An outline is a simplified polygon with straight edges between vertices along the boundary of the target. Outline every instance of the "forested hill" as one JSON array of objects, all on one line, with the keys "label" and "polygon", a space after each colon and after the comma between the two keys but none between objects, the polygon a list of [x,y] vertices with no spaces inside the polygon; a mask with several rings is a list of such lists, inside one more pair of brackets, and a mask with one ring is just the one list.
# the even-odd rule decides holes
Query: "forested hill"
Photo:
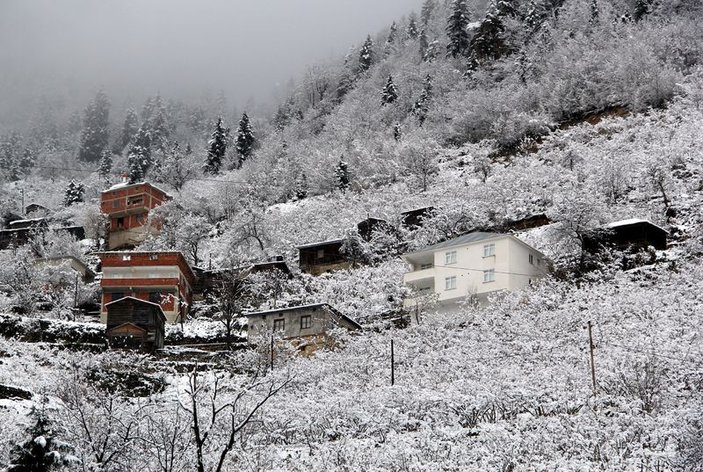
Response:
[{"label": "forested hill", "polygon": [[[2,209],[22,215],[29,202],[48,207],[49,226],[83,225],[85,240],[57,234],[0,252],[2,334],[0,342],[0,436],[0,463],[53,449],[69,468],[88,470],[194,470],[200,460],[203,470],[701,470],[703,459],[703,293],[701,289],[703,246],[703,10],[699,0],[542,0],[518,1],[424,0],[421,11],[409,13],[380,32],[362,35],[345,57],[312,65],[291,84],[273,113],[230,107],[223,96],[197,102],[156,95],[141,103],[117,105],[106,89],[75,109],[62,100],[43,100],[30,125],[7,132],[0,147]],[[98,195],[122,179],[147,180],[175,197],[149,213],[161,230],[137,249],[182,251],[193,267],[232,268],[282,255],[292,270],[290,277],[254,279],[255,304],[236,303],[239,311],[325,302],[361,324],[364,330],[309,358],[282,355],[271,364],[269,346],[213,353],[168,346],[175,340],[221,335],[222,305],[198,301],[184,324],[168,329],[166,351],[153,355],[110,350],[60,339],[91,340],[103,331],[77,322],[31,319],[69,317],[77,297],[97,299],[95,284],[79,294],[72,275],[68,282],[36,269],[34,259],[70,254],[95,268],[94,251],[104,248],[105,226]],[[551,223],[514,234],[551,258],[553,273],[521,291],[492,297],[484,307],[467,300],[450,313],[438,313],[429,304],[410,326],[396,323],[410,289],[402,283],[407,267],[399,255],[478,229],[496,228],[535,215]],[[615,220],[647,219],[668,231],[667,250],[584,252],[584,238]],[[299,272],[297,245],[340,238],[360,264],[317,277]],[[356,224],[368,216],[385,219],[390,229],[363,241]],[[419,229],[402,225],[401,211],[428,206],[435,209]],[[194,417],[207,429],[206,439],[196,436]],[[394,346],[394,385],[390,381],[390,344]]]}]

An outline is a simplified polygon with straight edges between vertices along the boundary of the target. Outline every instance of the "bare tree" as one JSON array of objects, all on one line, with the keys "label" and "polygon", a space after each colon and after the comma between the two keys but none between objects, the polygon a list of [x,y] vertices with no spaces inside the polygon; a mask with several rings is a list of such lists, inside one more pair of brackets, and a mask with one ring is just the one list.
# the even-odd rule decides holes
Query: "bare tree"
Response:
[{"label": "bare tree", "polygon": [[177,472],[189,470],[190,466],[188,455],[192,446],[189,430],[191,426],[190,419],[183,411],[179,404],[174,403],[175,408],[162,407],[152,404],[155,409],[149,412],[145,416],[140,439],[145,450],[145,456],[153,458],[160,472]]},{"label": "bare tree", "polygon": [[[188,404],[180,404],[182,408],[190,415],[193,438],[195,446],[197,472],[213,471],[218,472],[222,471],[227,457],[234,447],[236,438],[251,422],[253,417],[265,403],[290,383],[291,377],[286,377],[279,385],[273,381],[267,382],[256,380],[240,389],[234,396],[227,396],[231,386],[224,383],[222,376],[214,375],[211,382],[200,382],[196,366],[189,377],[189,385],[187,390]],[[259,392],[259,397],[245,406],[245,400]],[[214,457],[217,461],[208,467],[206,456]]]}]

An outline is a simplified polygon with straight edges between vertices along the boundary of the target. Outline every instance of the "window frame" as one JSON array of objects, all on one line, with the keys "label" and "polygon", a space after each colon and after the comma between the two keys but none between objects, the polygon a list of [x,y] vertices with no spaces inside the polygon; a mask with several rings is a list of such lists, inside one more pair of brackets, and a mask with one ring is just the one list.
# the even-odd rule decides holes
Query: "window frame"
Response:
[{"label": "window frame", "polygon": [[445,277],[445,291],[456,290],[457,286],[457,276],[449,276]]},{"label": "window frame", "polygon": [[495,277],[495,269],[488,269],[483,271],[483,283],[490,283],[495,282],[496,278]]},{"label": "window frame", "polygon": [[534,265],[534,256],[531,252],[528,256],[528,261],[530,265]]},{"label": "window frame", "polygon": [[308,329],[312,328],[312,316],[310,315],[302,315],[300,318],[300,329]]},{"label": "window frame", "polygon": [[451,251],[446,251],[445,254],[445,265],[452,265],[457,263],[457,253],[456,249]]},{"label": "window frame", "polygon": [[483,244],[483,256],[484,258],[491,257],[495,257],[495,248],[496,250],[495,243],[493,243]]},{"label": "window frame", "polygon": [[285,318],[281,318],[277,319],[273,319],[273,331],[285,331]]}]

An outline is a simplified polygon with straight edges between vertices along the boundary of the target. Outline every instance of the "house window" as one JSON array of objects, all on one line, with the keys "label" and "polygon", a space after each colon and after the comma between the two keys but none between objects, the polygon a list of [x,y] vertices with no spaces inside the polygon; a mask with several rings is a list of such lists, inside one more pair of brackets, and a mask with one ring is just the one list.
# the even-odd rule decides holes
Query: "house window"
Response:
[{"label": "house window", "polygon": [[118,208],[120,207],[120,203],[119,200],[113,200],[112,203],[112,207],[113,209]]},{"label": "house window", "polygon": [[161,302],[161,294],[158,292],[150,292],[149,295],[149,301],[153,303],[160,304]]},{"label": "house window", "polygon": [[529,254],[528,258],[529,262],[529,264],[534,265],[534,258],[533,254]]},{"label": "house window", "polygon": [[158,254],[151,254],[149,257],[149,259],[153,261],[154,260],[158,260],[159,258]]},{"label": "house window", "polygon": [[119,217],[118,219],[117,217],[116,224],[118,229],[124,229],[124,217]]},{"label": "house window", "polygon": [[303,329],[307,329],[312,327],[312,320],[311,315],[305,315],[300,317],[300,328]]},{"label": "house window", "polygon": [[317,251],[317,259],[323,259],[324,257],[324,250],[322,249],[318,250]]},{"label": "house window", "polygon": [[445,253],[445,264],[449,265],[450,264],[456,264],[457,260],[457,251],[450,251]]},{"label": "house window", "polygon": [[495,280],[495,269],[492,269],[488,270],[484,270],[483,273],[483,279],[484,283],[494,282]]},{"label": "house window", "polygon": [[131,259],[131,255],[123,255],[122,258],[123,261],[130,261]]},{"label": "house window", "polygon": [[285,320],[283,319],[276,319],[275,321],[274,319],[274,323],[273,327],[274,331],[283,331],[285,328]]},{"label": "house window", "polygon": [[484,252],[483,257],[486,257],[495,256],[495,245],[496,244],[493,243],[489,244],[485,244],[483,248]]},{"label": "house window", "polygon": [[445,290],[452,290],[456,289],[456,276],[445,277]]},{"label": "house window", "polygon": [[127,205],[129,206],[138,205],[142,205],[144,201],[142,195],[138,196],[129,197],[127,201]]},{"label": "house window", "polygon": [[431,263],[420,264],[420,270],[422,270],[429,269],[433,267],[433,264]]}]

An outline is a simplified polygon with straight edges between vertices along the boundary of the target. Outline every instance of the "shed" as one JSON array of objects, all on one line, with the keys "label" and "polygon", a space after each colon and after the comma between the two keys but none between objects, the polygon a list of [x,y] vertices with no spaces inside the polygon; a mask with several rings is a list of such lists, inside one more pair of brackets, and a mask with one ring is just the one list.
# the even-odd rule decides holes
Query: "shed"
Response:
[{"label": "shed", "polygon": [[357,229],[360,236],[367,242],[371,240],[374,232],[380,231],[390,233],[394,231],[393,227],[385,220],[379,218],[369,217],[362,221],[357,224]]},{"label": "shed", "polygon": [[409,210],[401,212],[402,223],[405,227],[409,229],[414,229],[418,228],[422,226],[425,219],[432,217],[435,209],[436,208],[432,206],[423,207]]},{"label": "shed", "polygon": [[164,344],[166,316],[159,304],[128,296],[106,304],[107,314],[106,336],[110,347],[124,347],[139,348],[151,350],[163,348]]},{"label": "shed", "polygon": [[341,251],[344,240],[342,239],[331,240],[298,246],[299,254],[299,262],[301,271],[314,275],[317,275],[337,269],[341,269],[350,267],[351,263]]}]

